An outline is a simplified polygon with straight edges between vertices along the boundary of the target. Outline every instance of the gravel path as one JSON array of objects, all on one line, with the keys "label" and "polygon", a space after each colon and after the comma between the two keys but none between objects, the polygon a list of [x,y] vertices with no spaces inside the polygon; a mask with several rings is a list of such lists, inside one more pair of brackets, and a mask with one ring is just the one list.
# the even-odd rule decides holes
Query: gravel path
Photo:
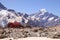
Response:
[{"label": "gravel path", "polygon": [[16,39],[10,38],[0,39],[1,40],[60,40],[60,39],[54,39],[43,37],[30,37],[26,38],[22,38]]}]

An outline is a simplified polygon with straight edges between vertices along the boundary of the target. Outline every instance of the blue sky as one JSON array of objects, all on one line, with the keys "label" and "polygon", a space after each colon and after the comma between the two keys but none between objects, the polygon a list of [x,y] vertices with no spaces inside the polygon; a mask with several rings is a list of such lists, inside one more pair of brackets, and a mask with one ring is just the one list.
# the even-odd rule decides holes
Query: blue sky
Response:
[{"label": "blue sky", "polygon": [[0,2],[8,8],[16,10],[16,11],[25,13],[30,14],[37,12],[41,9],[45,8],[45,9],[51,13],[55,14],[56,15],[60,16],[60,0],[0,0]]}]

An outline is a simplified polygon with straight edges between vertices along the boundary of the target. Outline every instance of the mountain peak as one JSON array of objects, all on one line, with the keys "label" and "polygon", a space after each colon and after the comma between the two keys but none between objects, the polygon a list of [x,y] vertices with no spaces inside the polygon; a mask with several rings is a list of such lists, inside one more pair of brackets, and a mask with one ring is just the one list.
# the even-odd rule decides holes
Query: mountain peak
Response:
[{"label": "mountain peak", "polygon": [[7,9],[0,1],[0,9],[5,9],[6,10]]},{"label": "mountain peak", "polygon": [[44,13],[47,12],[47,11],[48,10],[44,9],[39,10]]}]

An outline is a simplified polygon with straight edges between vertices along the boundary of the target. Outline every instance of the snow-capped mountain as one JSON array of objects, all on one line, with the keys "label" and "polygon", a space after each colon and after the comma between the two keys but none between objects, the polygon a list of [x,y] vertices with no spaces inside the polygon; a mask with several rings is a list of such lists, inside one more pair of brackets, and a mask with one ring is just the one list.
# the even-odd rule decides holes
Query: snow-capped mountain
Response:
[{"label": "snow-capped mountain", "polygon": [[9,22],[13,22],[16,21],[22,23],[20,24],[25,23],[26,23],[28,15],[27,14],[23,14],[18,12],[5,10],[1,10],[0,13],[0,26],[5,27]]},{"label": "snow-capped mountain", "polygon": [[[31,18],[29,20],[31,21],[27,22],[31,24],[29,25],[37,26],[46,27],[59,25],[60,23],[59,19],[60,21],[60,17],[57,16],[52,14],[53,13],[50,13],[46,10],[45,9],[41,9],[40,11],[34,14],[30,14],[32,15],[28,18]],[[59,22],[58,23],[58,21],[59,21]]]},{"label": "snow-capped mountain", "polygon": [[29,15],[25,13],[24,15],[24,13],[16,12],[15,10],[11,9],[9,9],[5,7],[0,3],[0,26],[5,27],[9,22],[13,22],[16,21],[22,24],[22,25],[26,25],[26,24],[34,27],[38,26],[39,27],[44,27],[55,26],[60,25],[60,17],[57,16],[52,14],[53,13],[50,13],[46,10],[45,9],[41,9],[39,12]]},{"label": "snow-capped mountain", "polygon": [[4,27],[10,22],[14,22],[15,21],[19,22],[23,25],[25,22],[26,24],[28,20],[27,19],[28,15],[26,14],[25,14],[18,12],[14,11],[16,10],[5,8],[7,7],[3,7],[5,6],[0,3],[0,27]]}]

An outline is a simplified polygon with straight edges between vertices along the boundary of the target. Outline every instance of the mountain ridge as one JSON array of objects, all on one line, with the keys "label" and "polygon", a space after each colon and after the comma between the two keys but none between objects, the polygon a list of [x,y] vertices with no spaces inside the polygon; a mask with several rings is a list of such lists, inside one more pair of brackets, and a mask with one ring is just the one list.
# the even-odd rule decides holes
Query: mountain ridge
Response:
[{"label": "mountain ridge", "polygon": [[0,9],[5,9],[6,10],[7,9],[0,1]]},{"label": "mountain ridge", "polygon": [[1,5],[2,7],[2,4],[0,3],[1,6],[0,5],[0,10],[1,8],[0,13],[0,26],[4,26],[3,27],[7,25],[9,22],[13,22],[16,21],[22,24],[23,25],[29,25],[33,27],[37,26],[35,27],[39,26],[37,27],[44,27],[55,26],[60,25],[60,17],[57,16],[51,13],[50,13],[44,9],[42,9],[38,12],[34,14],[32,14],[30,15],[18,12],[14,11],[16,10],[6,8],[5,6],[4,8],[4,4],[2,9]]}]

